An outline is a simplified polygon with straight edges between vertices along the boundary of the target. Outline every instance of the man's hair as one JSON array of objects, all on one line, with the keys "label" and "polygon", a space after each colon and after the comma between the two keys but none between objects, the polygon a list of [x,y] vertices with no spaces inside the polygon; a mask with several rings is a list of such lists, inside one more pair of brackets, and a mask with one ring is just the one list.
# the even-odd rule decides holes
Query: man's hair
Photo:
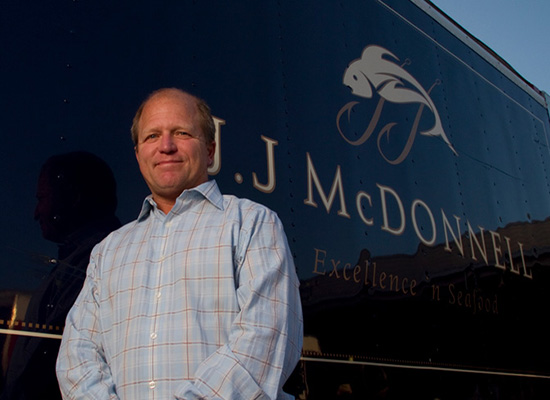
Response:
[{"label": "man's hair", "polygon": [[132,141],[136,147],[138,143],[139,127],[139,122],[144,108],[148,101],[157,96],[170,92],[175,91],[181,94],[187,95],[193,98],[196,104],[200,119],[199,123],[205,140],[208,144],[215,141],[215,127],[210,108],[206,102],[202,99],[178,88],[163,88],[154,91],[141,103],[133,119],[133,122],[131,128]]}]

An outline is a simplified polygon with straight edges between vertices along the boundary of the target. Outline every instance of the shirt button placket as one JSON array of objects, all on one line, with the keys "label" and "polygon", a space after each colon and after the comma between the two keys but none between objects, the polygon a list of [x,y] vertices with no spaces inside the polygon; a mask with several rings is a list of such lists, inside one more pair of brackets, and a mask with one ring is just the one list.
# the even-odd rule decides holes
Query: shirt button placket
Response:
[{"label": "shirt button placket", "polygon": [[[150,338],[151,342],[150,349],[152,370],[151,379],[148,383],[148,387],[152,392],[156,387],[155,377],[157,376],[156,371],[155,364],[156,357],[154,343],[158,336],[156,330],[158,307],[158,302],[160,293],[160,289],[158,287],[155,292],[151,293],[152,295],[157,301],[151,303],[151,314],[152,316],[150,320],[151,325]],[[157,278],[154,284],[158,286],[160,283],[160,279],[162,272],[162,266],[165,256],[165,248],[166,232],[162,222],[158,227],[157,243],[152,246],[155,250],[155,257],[157,260]]]}]

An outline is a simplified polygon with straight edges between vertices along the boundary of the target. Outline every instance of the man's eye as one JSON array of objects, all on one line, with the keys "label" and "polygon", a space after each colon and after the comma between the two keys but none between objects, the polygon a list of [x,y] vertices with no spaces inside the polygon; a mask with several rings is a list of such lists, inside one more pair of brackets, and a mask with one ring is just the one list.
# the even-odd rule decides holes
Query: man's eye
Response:
[{"label": "man's eye", "polygon": [[144,139],[144,141],[153,140],[151,139],[156,139],[158,136],[159,135],[155,133],[151,133],[151,134],[146,135]]},{"label": "man's eye", "polygon": [[190,138],[192,137],[188,132],[182,131],[177,131],[176,134],[178,136],[186,138]]}]

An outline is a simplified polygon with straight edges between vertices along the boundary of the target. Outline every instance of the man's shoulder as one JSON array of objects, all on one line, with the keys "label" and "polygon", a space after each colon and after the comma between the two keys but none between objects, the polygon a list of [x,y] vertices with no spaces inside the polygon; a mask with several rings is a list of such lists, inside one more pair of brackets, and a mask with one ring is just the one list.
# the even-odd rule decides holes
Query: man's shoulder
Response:
[{"label": "man's shoulder", "polygon": [[226,212],[233,212],[237,211],[241,214],[243,212],[277,216],[276,212],[265,205],[244,197],[239,197],[233,194],[226,194],[222,193],[216,181],[215,180],[211,180],[206,183],[198,187],[197,190],[202,193],[204,197],[210,201],[214,205],[222,209]]},{"label": "man's shoulder", "polygon": [[239,197],[235,195],[231,194],[223,194],[224,207],[225,206],[244,209],[250,208],[251,209],[264,209],[267,211],[274,212],[270,208],[265,205],[245,197]]},{"label": "man's shoulder", "polygon": [[267,206],[250,199],[238,197],[230,194],[223,194],[223,200],[224,208],[227,214],[239,215],[243,219],[263,219],[278,220],[279,218],[276,212]]}]

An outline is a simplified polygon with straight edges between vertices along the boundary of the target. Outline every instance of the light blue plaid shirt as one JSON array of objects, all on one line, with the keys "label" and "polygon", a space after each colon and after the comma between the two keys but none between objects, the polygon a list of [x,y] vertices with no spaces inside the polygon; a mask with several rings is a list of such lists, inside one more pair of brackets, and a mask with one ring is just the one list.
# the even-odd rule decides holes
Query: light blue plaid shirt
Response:
[{"label": "light blue plaid shirt", "polygon": [[112,233],[93,250],[84,288],[68,316],[57,364],[58,379],[65,398],[108,399],[263,399],[287,398],[281,387],[299,359],[302,343],[302,317],[297,276],[281,222],[274,212],[251,201],[221,194],[215,181],[211,181],[182,193],[168,216],[158,210],[150,197],[145,202],[137,220]]}]

